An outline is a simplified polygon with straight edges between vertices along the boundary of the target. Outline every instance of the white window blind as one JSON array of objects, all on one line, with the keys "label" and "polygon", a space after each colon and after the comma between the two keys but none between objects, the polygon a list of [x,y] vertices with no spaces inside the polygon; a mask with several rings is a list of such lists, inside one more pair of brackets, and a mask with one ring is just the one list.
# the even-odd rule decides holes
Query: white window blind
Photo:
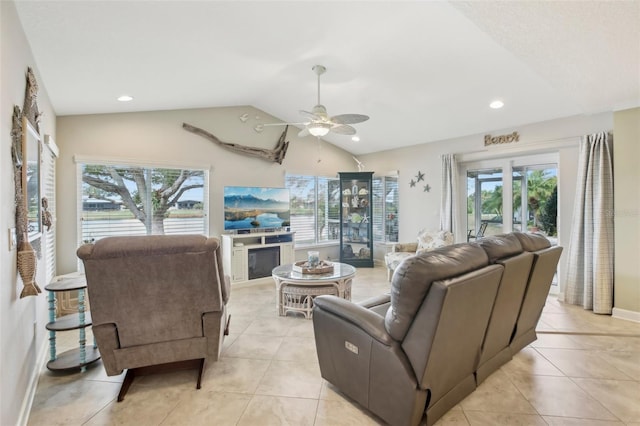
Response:
[{"label": "white window blind", "polygon": [[[47,227],[43,225],[43,242],[45,266],[46,273],[45,274],[46,283],[50,283],[53,278],[57,275],[56,270],[56,222],[57,218],[56,211],[56,192],[55,188],[56,176],[56,168],[57,148],[52,139],[45,137],[45,148],[43,149],[42,164],[42,179],[43,187],[42,196],[47,198],[48,204],[48,211],[51,215],[51,226],[47,231]],[[43,208],[42,215],[46,214]]]},{"label": "white window blind", "polygon": [[285,175],[285,185],[290,191],[291,223],[291,229],[296,232],[296,244],[307,245],[337,241],[339,237],[339,182],[337,178],[297,175]]},{"label": "white window blind", "polygon": [[201,169],[137,166],[133,164],[119,165],[111,163],[86,163],[78,163],[78,209],[80,243],[89,242],[108,236],[138,235],[187,234],[208,234],[208,171]]},{"label": "white window blind", "polygon": [[381,176],[373,178],[373,212],[373,233],[374,241],[379,242],[398,242],[398,206],[399,202],[398,193],[398,180],[397,176]]},{"label": "white window blind", "polygon": [[373,240],[377,242],[384,242],[384,182],[383,178],[374,176],[372,184],[372,215],[373,221],[372,225],[373,231]]},{"label": "white window blind", "polygon": [[338,241],[340,232],[339,228],[340,224],[340,204],[341,200],[340,193],[340,183],[338,178],[326,178],[318,177],[318,197],[319,201],[318,218],[318,241],[323,242]]}]

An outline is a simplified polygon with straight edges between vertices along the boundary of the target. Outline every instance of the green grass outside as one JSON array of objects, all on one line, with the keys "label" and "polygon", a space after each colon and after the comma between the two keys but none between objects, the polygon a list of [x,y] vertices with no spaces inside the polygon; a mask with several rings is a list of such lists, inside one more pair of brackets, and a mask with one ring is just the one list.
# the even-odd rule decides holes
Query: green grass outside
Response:
[{"label": "green grass outside", "polygon": [[[115,211],[83,211],[83,220],[118,220],[133,219],[135,218],[132,212],[128,210],[119,210]],[[170,210],[167,218],[184,218],[203,217],[203,209],[181,209],[179,210]]]}]

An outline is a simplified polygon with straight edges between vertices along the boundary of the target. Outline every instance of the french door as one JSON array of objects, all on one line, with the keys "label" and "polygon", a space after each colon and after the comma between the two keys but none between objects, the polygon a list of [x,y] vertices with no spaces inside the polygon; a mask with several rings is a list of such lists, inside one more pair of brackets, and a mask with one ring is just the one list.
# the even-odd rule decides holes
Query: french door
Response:
[{"label": "french door", "polygon": [[[466,176],[466,221],[467,241],[473,241],[486,236],[514,231],[543,233],[553,245],[557,245],[559,225],[558,218],[558,172],[557,159],[552,155],[541,156],[485,161],[463,164],[462,168]],[[558,281],[556,273],[549,294],[559,293]]]},{"label": "french door", "polygon": [[462,165],[466,176],[466,219],[467,241],[487,236],[514,231],[531,232],[541,232],[554,242],[558,235],[557,210],[558,202],[557,185],[558,167],[552,156],[540,156],[477,162]]}]

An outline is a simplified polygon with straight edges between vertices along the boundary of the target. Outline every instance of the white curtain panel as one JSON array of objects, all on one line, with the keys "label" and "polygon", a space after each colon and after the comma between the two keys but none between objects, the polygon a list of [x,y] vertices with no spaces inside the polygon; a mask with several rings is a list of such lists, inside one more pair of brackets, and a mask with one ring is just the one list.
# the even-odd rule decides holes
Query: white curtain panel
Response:
[{"label": "white curtain panel", "polygon": [[584,136],[581,141],[580,150],[577,188],[573,216],[573,225],[568,253],[567,286],[565,293],[565,302],[582,306],[599,314],[611,314],[613,305],[614,263],[614,208],[612,135],[603,132]]},{"label": "white curtain panel", "polygon": [[445,154],[441,156],[442,166],[441,187],[441,201],[440,224],[440,229],[451,232],[455,238],[457,229],[457,214],[456,201],[458,192],[457,179],[457,163],[454,154]]}]

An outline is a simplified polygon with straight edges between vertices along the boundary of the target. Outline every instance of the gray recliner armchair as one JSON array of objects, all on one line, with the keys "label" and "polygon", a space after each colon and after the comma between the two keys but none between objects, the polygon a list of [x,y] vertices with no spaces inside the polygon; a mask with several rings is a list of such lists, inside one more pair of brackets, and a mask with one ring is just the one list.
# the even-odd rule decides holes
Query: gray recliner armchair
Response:
[{"label": "gray recliner armchair", "polygon": [[199,371],[197,382],[199,388],[206,361],[217,361],[229,323],[226,307],[230,292],[229,279],[223,273],[219,240],[198,235],[175,235],[171,236],[111,237],[102,239],[93,244],[86,244],[77,249],[77,255],[84,263],[93,324],[93,332],[108,376],[117,375],[128,369],[117,400],[122,401],[135,376],[169,368],[198,367]]}]

